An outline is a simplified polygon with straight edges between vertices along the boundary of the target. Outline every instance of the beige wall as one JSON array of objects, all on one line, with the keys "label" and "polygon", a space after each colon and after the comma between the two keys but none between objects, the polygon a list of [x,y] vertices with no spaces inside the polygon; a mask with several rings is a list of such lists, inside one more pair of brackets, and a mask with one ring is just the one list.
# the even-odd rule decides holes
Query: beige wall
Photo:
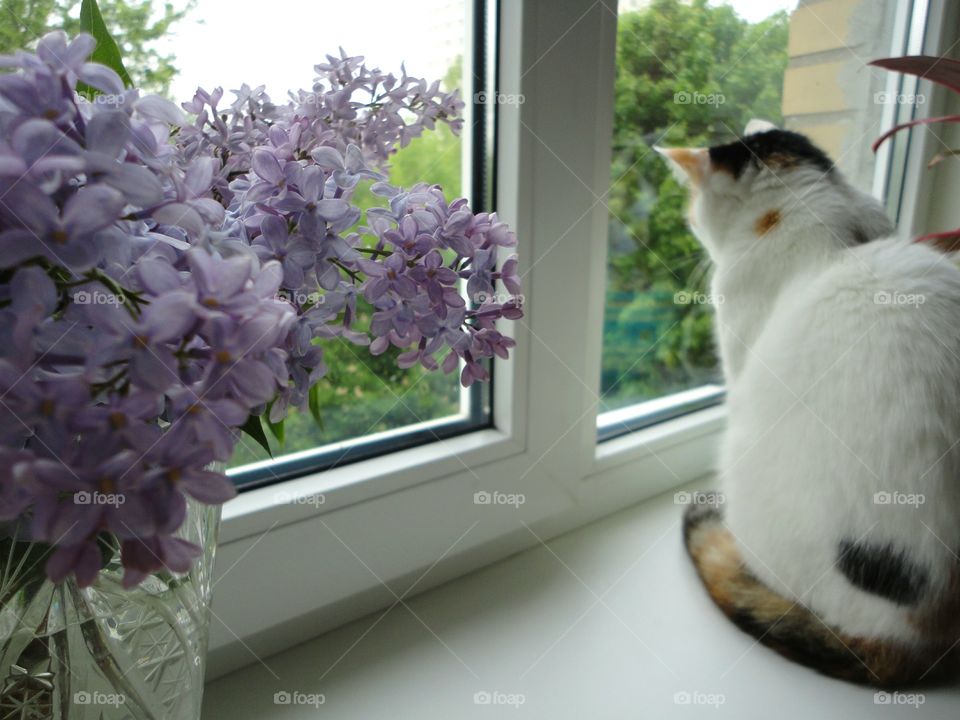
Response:
[{"label": "beige wall", "polygon": [[788,49],[790,58],[784,81],[783,110],[786,127],[807,134],[833,158],[844,173],[862,189],[869,191],[872,187],[874,160],[870,145],[881,132],[882,109],[877,96],[886,86],[885,70],[866,67],[869,60],[889,56],[896,0],[801,0],[790,21]]}]

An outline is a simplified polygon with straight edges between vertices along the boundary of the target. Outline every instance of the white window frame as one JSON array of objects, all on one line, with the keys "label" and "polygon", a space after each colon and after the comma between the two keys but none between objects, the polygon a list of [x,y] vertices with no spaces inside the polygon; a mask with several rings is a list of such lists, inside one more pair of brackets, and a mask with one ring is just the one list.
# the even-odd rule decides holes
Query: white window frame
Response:
[{"label": "white window frame", "polygon": [[[492,428],[244,492],[224,507],[215,577],[209,679],[254,662],[269,666],[270,655],[357,617],[401,602],[408,592],[419,592],[604,515],[710,473],[725,415],[723,406],[710,407],[597,444],[597,417],[607,260],[607,209],[601,201],[608,188],[611,151],[617,0],[503,0],[499,10],[499,93],[524,97],[523,104],[499,106],[497,148],[497,210],[518,234],[527,312],[524,320],[503,327],[518,341],[510,360],[496,360]],[[520,507],[475,505],[473,493],[485,490],[524,495]],[[928,51],[945,46],[939,34]]]}]

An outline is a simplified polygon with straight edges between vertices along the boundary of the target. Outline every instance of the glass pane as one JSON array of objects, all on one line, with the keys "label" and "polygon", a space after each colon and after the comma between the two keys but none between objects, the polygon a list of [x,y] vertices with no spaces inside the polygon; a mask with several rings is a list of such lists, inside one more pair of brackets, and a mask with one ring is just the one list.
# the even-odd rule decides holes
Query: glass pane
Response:
[{"label": "glass pane", "polygon": [[[713,340],[708,258],[686,227],[686,193],[651,146],[703,146],[733,140],[751,118],[762,118],[808,135],[832,157],[844,173],[865,191],[873,191],[876,161],[869,144],[882,132],[882,117],[891,100],[885,95],[886,72],[864,67],[869,59],[891,55],[891,39],[902,30],[908,4],[894,0],[799,2],[795,0],[732,0],[728,2],[665,0],[620,0],[609,222],[609,253],[601,380],[601,432],[614,416],[620,424],[626,407],[722,381]],[[662,400],[649,406],[662,414]],[[685,392],[679,399],[702,396]]]}]

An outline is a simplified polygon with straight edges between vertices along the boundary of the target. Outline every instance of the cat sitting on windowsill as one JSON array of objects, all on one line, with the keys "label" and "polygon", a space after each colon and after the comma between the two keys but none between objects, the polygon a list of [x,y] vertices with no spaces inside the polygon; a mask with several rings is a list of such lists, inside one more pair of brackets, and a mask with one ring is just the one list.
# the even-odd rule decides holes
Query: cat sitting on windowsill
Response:
[{"label": "cat sitting on windowsill", "polygon": [[834,677],[882,687],[901,687],[955,672],[960,632],[960,275],[955,258],[929,245],[897,239],[880,203],[847,183],[828,157],[804,136],[753,120],[740,140],[707,149],[659,149],[691,191],[689,224],[715,263],[712,292],[716,299],[716,331],[726,382],[729,417],[720,460],[721,492],[688,510],[684,531],[687,548],[712,599],[738,626],[781,654]]}]

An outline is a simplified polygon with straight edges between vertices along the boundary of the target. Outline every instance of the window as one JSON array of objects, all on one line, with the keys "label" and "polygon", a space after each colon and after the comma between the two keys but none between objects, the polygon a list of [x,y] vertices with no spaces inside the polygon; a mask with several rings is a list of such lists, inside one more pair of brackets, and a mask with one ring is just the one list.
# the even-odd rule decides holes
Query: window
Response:
[{"label": "window", "polygon": [[[486,18],[482,2],[475,4],[466,0],[416,0],[408,3],[364,0],[362,14],[377,21],[362,21],[356,5],[304,4],[288,0],[278,0],[257,19],[257,52],[232,54],[228,62],[210,62],[210,31],[224,37],[250,37],[248,14],[231,12],[229,3],[218,0],[200,0],[177,21],[158,49],[173,56],[177,71],[170,80],[169,95],[178,101],[190,98],[198,85],[210,90],[220,84],[225,90],[263,83],[273,99],[283,99],[288,90],[311,87],[313,66],[341,46],[350,53],[366,53],[366,64],[399,74],[402,62],[411,75],[440,80],[447,89],[463,88],[466,100],[464,133],[458,138],[444,124],[414,140],[394,156],[390,182],[406,188],[420,182],[441,183],[448,197],[468,196],[474,209],[490,207],[489,173],[485,173],[490,151],[492,105],[470,103],[472,93],[484,91],[487,73],[484,61]],[[293,412],[285,423],[283,443],[269,436],[273,459],[258,444],[243,435],[230,464],[230,474],[241,487],[264,484],[486,426],[490,417],[490,385],[462,390],[456,374],[429,373],[418,367],[403,371],[397,367],[395,348],[378,357],[339,338],[323,342],[329,373],[319,382],[320,425],[308,412]],[[361,208],[385,202],[369,192],[369,180],[357,190]],[[295,42],[290,42],[289,23],[293,17],[310,32]],[[365,309],[361,300],[361,324]]]},{"label": "window", "polygon": [[[320,472],[323,449],[283,458],[253,482],[291,477],[280,486],[251,487],[225,506],[219,544],[209,677],[266,657],[326,629],[396,603],[395,587],[423,590],[625,506],[704,476],[711,468],[725,413],[721,405],[677,416],[677,412],[714,402],[720,392],[711,355],[701,354],[676,370],[657,357],[660,344],[621,333],[625,369],[656,361],[669,371],[642,387],[602,380],[604,296],[604,280],[617,255],[607,252],[611,208],[633,229],[650,228],[642,203],[620,206],[611,186],[611,165],[625,174],[634,160],[612,159],[611,132],[640,148],[671,126],[664,121],[630,135],[623,79],[616,80],[619,17],[671,5],[695,7],[699,0],[639,2],[618,12],[616,0],[489,0],[462,22],[465,65],[503,97],[525,101],[496,105],[496,173],[491,172],[493,124],[490,104],[468,124],[461,190],[488,202],[495,176],[497,210],[516,232],[527,316],[505,328],[518,342],[509,360],[494,360],[494,389],[486,403],[461,397],[461,408],[481,408],[480,429],[431,443],[447,423],[466,422],[465,415],[433,419],[428,430],[406,425],[395,430],[398,441],[418,437],[425,444],[390,452],[383,436],[351,439],[333,451],[364,449],[375,456]],[[956,42],[960,4],[930,0],[929,38],[923,32],[924,4],[874,0],[806,0],[800,7],[815,11],[843,41],[843,47],[827,48],[836,39],[807,11],[807,32],[821,44],[803,51],[793,38],[800,11],[788,16],[780,102],[766,101],[791,126],[811,133],[863,187],[872,187],[871,122],[890,127],[886,113],[930,110],[930,106],[876,105],[872,97],[900,78],[866,70],[858,59],[899,53],[891,39],[921,36],[910,52],[941,53]],[[292,86],[309,82],[313,51],[342,43],[347,50],[377,54],[383,34],[403,38],[403,49],[439,42],[423,29],[433,14],[409,9],[433,6],[361,0],[346,10],[335,32],[319,28],[308,44],[304,75],[294,76],[300,36],[282,51]],[[912,209],[910,198],[931,195],[921,187],[930,153],[916,150],[926,132],[912,132],[908,166],[919,160],[916,176],[895,170],[904,146],[877,157],[878,176],[904,177],[900,212],[921,222],[911,233],[940,229],[957,218],[931,224],[926,213]],[[204,83],[219,79],[229,68],[214,69],[205,46],[213,33],[246,37],[245,20],[214,17],[184,45],[197,44],[190,67],[212,66]],[[716,66],[717,39],[677,20],[657,37],[657,43],[710,49],[694,67]],[[830,82],[857,90],[847,108],[786,112],[785,102],[843,96]],[[696,257],[660,288],[659,306],[675,313],[672,295],[692,281]],[[655,99],[651,89],[638,84],[633,91],[650,97],[648,109],[671,114],[677,86]],[[311,8],[301,5],[265,35],[288,37],[291,17],[306,24]],[[731,132],[714,122],[692,141],[731,136],[736,118],[725,116]],[[690,103],[686,111],[730,112],[733,103]],[[754,26],[770,15],[771,1],[756,1],[765,12],[744,16]],[[494,492],[517,500],[516,504],[477,503]],[[662,142],[684,142],[688,128],[677,125]],[[681,78],[694,72],[675,65],[680,57],[660,55]],[[650,180],[639,200],[652,203],[660,189]],[[272,591],[256,604],[241,601],[262,586]],[[932,193],[944,209],[956,209],[946,190]],[[620,437],[597,444],[598,423]],[[645,65],[654,76],[667,72],[651,54]],[[707,80],[718,81],[724,71],[708,67]],[[825,78],[805,83],[819,64]],[[189,55],[176,53],[185,74]],[[726,87],[697,91],[741,93]],[[372,56],[384,68],[395,61]],[[621,289],[641,292],[640,283]]]},{"label": "window", "polygon": [[809,2],[739,0],[683,3],[620,0],[618,10],[615,99],[609,216],[607,284],[602,353],[600,435],[601,440],[718,402],[722,398],[721,375],[712,336],[712,305],[723,300],[710,296],[707,257],[686,226],[686,194],[650,146],[704,146],[733,139],[754,116],[810,135],[860,189],[888,198],[891,214],[896,218],[904,166],[905,142],[874,156],[869,146],[895,119],[906,120],[926,99],[884,71],[866,67],[868,60],[902,53],[923,39],[923,2],[816,0]]},{"label": "window", "polygon": [[[701,255],[678,217],[685,199],[648,146],[728,139],[753,115],[765,115],[811,135],[859,185],[884,197],[910,235],[960,224],[950,182],[929,184],[929,177],[958,167],[945,161],[928,173],[925,163],[944,146],[923,127],[898,136],[875,157],[868,148],[873,137],[912,114],[949,114],[936,87],[865,67],[865,60],[886,55],[957,52],[960,4],[951,0],[731,0],[728,9],[711,0],[491,0],[360,0],[352,4],[306,4],[277,0],[254,18],[240,2],[199,0],[162,41],[150,41],[165,4],[153,2],[155,14],[133,38],[149,51],[139,59],[150,88],[181,99],[198,85],[265,82],[275,94],[311,83],[311,66],[339,45],[391,70],[405,58],[412,73],[441,78],[459,54],[470,129],[426,162],[412,151],[396,160],[409,182],[424,173],[471,197],[474,206],[496,208],[517,233],[527,315],[505,328],[518,342],[509,360],[496,359],[491,393],[464,394],[453,384],[391,387],[408,409],[357,364],[346,398],[325,411],[326,430],[295,439],[293,425],[275,463],[256,455],[238,456],[234,477],[249,488],[224,506],[218,553],[209,678],[293,646],[312,634],[397,603],[394,587],[422,590],[711,472],[724,417],[720,385],[703,302],[673,302],[677,292],[706,292]],[[61,11],[79,14],[79,0],[62,0],[47,23],[48,4],[34,3],[39,17],[0,20],[0,42],[10,51],[37,28],[63,25]],[[263,586],[271,589],[255,604],[243,601]],[[495,492],[516,502],[477,502]],[[498,103],[468,102],[481,91]],[[103,2],[106,19],[121,6]],[[449,160],[442,175],[430,165]],[[173,0],[174,14],[189,3]]]}]

